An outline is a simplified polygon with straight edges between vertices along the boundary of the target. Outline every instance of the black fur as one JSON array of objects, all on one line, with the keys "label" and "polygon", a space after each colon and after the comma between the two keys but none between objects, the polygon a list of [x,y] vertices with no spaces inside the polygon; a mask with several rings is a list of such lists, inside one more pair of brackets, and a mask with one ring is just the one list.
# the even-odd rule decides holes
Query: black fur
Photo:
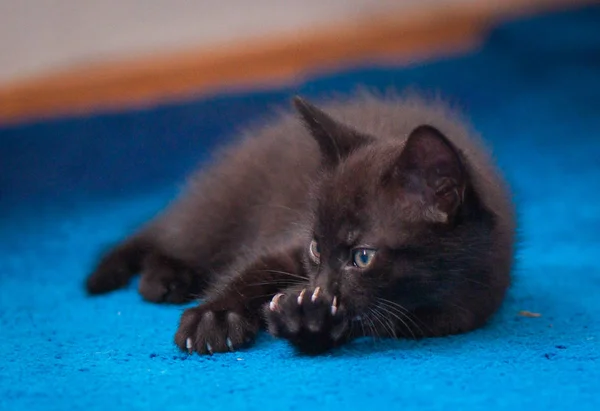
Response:
[{"label": "black fur", "polygon": [[274,335],[288,340],[302,352],[319,353],[363,335],[415,338],[441,336],[469,331],[481,326],[499,309],[509,284],[514,252],[514,214],[508,191],[483,146],[458,117],[438,101],[427,102],[417,97],[378,97],[362,93],[349,100],[324,104],[323,110],[299,97],[293,99],[297,114],[285,113],[276,121],[245,133],[245,138],[224,150],[214,164],[193,176],[185,193],[141,230],[106,254],[87,281],[87,290],[94,295],[125,286],[135,274],[142,273],[139,291],[148,301],[178,303],[203,295],[203,303],[184,312],[174,341],[183,350],[204,354],[238,349],[252,342],[260,327],[265,327]]}]

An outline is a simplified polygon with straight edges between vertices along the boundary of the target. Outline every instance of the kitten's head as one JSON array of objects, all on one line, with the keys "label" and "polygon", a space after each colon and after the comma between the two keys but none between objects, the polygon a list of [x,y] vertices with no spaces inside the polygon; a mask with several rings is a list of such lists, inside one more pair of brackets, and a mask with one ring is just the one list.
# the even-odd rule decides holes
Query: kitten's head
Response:
[{"label": "kitten's head", "polygon": [[460,286],[456,278],[469,264],[469,252],[463,244],[468,244],[472,230],[466,229],[465,221],[473,213],[474,195],[470,189],[468,173],[461,154],[440,131],[429,125],[419,125],[407,136],[398,136],[397,142],[366,135],[339,122],[303,99],[295,98],[294,104],[306,126],[320,147],[324,171],[315,193],[313,240],[306,246],[307,266],[312,274],[311,281],[333,295],[337,295],[352,315],[362,315],[388,299],[409,308],[440,302]]}]

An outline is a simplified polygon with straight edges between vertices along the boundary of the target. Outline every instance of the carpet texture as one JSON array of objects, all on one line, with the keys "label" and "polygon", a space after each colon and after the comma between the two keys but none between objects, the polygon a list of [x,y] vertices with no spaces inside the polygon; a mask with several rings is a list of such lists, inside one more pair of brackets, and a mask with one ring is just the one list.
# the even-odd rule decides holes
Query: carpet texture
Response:
[{"label": "carpet texture", "polygon": [[[484,409],[600,409],[600,268],[594,255],[600,250],[600,6],[509,22],[491,32],[483,49],[467,55],[403,68],[363,66],[318,76],[290,89],[222,94],[207,98],[140,110],[57,120],[0,129],[0,409],[174,410],[261,409]],[[100,298],[86,298],[81,285],[101,249],[123,236],[163,206],[178,189],[184,175],[239,126],[254,121],[297,91],[312,99],[330,92],[351,92],[357,83],[378,89],[412,87],[442,93],[464,109],[492,147],[516,194],[522,241],[514,285],[503,309],[487,327],[466,335],[422,341],[359,341],[320,359],[297,357],[286,343],[262,334],[255,347],[246,351],[210,357],[181,355],[171,342],[183,307],[143,304],[134,287]],[[518,316],[521,309],[542,314],[536,318]]]}]

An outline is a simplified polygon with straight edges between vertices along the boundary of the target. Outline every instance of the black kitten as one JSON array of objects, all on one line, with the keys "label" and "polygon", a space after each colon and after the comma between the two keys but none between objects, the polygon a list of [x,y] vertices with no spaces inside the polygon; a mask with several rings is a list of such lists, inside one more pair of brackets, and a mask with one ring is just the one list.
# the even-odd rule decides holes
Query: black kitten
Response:
[{"label": "black kitten", "polygon": [[148,301],[182,303],[202,294],[205,302],[184,312],[174,341],[183,350],[205,354],[235,350],[252,341],[262,325],[274,335],[288,340],[302,352],[317,353],[364,335],[418,338],[461,333],[480,327],[497,311],[509,286],[514,246],[514,213],[507,189],[483,148],[461,122],[440,103],[397,97],[382,99],[364,93],[347,101],[326,104],[323,111],[300,98],[293,99],[297,114],[283,114],[274,124],[247,132],[244,139],[224,150],[216,163],[193,177],[186,192],[160,215],[105,256],[87,282],[88,292],[98,294],[125,286],[136,273],[141,273],[139,292]]}]

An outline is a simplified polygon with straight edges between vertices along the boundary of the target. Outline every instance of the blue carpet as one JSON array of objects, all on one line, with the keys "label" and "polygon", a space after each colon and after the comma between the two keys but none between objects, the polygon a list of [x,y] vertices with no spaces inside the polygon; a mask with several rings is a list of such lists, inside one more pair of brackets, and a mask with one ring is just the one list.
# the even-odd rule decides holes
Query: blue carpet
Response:
[{"label": "blue carpet", "polygon": [[[318,76],[295,88],[228,94],[141,110],[55,120],[0,129],[0,410],[44,409],[154,409],[158,410],[207,409],[388,409],[418,410],[423,409],[600,409],[600,269],[594,254],[600,250],[600,6],[510,22],[492,30],[483,49],[457,58],[404,67],[377,67],[368,64]],[[99,250],[131,230],[165,204],[189,170],[238,126],[253,121],[297,91],[311,98],[333,91],[347,93],[358,83],[377,89],[412,85],[426,91],[440,91],[468,112],[475,124],[492,146],[516,194],[523,242],[513,288],[501,313],[484,329],[462,336],[416,342],[363,340],[322,358],[297,358],[286,344],[263,334],[252,350],[212,357],[187,356],[178,353],[171,342],[182,308],[144,304],[133,287],[102,298],[87,299],[80,287]],[[521,309],[543,314],[537,319],[516,315]]]}]

